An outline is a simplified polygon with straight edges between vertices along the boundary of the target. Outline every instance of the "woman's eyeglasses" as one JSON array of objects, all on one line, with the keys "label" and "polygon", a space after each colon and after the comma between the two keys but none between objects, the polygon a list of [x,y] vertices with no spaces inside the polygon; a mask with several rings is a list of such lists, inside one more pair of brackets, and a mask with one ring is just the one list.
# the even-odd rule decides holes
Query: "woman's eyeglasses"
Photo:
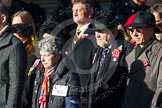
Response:
[{"label": "woman's eyeglasses", "polygon": [[11,26],[13,33],[18,33],[22,35],[22,36],[26,36],[31,35],[33,34],[33,30],[32,25],[28,24],[15,24]]}]

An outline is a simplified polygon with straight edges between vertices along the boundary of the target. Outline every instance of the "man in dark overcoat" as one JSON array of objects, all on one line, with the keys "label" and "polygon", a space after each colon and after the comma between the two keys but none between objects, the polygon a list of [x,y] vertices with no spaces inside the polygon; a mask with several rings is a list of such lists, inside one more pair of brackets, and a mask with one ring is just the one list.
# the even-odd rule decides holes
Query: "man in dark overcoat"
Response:
[{"label": "man in dark overcoat", "polygon": [[126,85],[127,67],[125,59],[126,54],[126,50],[124,44],[124,40],[121,38],[116,38],[119,36],[118,32],[117,27],[114,22],[114,20],[109,20],[111,19],[107,16],[102,16],[102,15],[97,17],[94,24],[95,25],[94,32],[95,30],[95,35],[98,46],[98,47],[93,60],[93,67],[91,71],[91,78],[89,88],[89,108],[103,108],[107,107],[112,108],[117,108],[121,107],[122,100]]},{"label": "man in dark overcoat", "polygon": [[[67,67],[73,70],[78,73],[80,78],[81,83],[80,94],[81,92],[81,97],[84,97],[83,100],[86,100],[88,95],[87,96],[87,92],[85,88],[88,86],[88,82],[90,70],[92,66],[92,61],[94,54],[96,46],[97,46],[96,41],[94,35],[94,31],[91,30],[92,26],[93,7],[92,3],[84,0],[74,0],[72,9],[73,17],[74,22],[77,24],[77,28],[70,34],[74,35],[65,43],[63,51],[63,57],[68,57],[69,59],[66,64],[68,64],[68,66]],[[80,32],[77,32],[78,31]]]}]

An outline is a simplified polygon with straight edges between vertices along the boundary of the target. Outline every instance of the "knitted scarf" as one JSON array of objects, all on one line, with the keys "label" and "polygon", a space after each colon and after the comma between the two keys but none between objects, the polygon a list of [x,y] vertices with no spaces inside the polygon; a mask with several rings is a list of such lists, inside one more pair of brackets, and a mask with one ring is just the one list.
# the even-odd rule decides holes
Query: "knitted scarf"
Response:
[{"label": "knitted scarf", "polygon": [[39,99],[40,108],[47,108],[47,104],[49,95],[49,81],[50,77],[55,70],[55,67],[50,68],[52,69],[45,69],[44,79],[42,85],[42,87]]}]

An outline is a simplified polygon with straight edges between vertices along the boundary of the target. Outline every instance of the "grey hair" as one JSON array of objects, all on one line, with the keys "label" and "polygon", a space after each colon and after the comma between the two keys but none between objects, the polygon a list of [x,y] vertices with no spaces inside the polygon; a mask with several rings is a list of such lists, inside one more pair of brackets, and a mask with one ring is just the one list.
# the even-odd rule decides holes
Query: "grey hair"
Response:
[{"label": "grey hair", "polygon": [[60,53],[61,54],[64,43],[61,37],[53,36],[48,36],[48,37],[41,39],[38,45],[38,48],[43,51],[46,51],[52,53],[56,53],[54,54]]}]

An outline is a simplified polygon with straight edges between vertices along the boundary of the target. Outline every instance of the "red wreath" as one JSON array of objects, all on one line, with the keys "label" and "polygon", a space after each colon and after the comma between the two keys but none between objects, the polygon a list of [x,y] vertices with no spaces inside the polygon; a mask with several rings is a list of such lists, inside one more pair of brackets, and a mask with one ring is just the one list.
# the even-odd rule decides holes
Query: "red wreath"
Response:
[{"label": "red wreath", "polygon": [[118,58],[121,52],[119,49],[114,49],[112,52],[113,59],[114,58]]}]

